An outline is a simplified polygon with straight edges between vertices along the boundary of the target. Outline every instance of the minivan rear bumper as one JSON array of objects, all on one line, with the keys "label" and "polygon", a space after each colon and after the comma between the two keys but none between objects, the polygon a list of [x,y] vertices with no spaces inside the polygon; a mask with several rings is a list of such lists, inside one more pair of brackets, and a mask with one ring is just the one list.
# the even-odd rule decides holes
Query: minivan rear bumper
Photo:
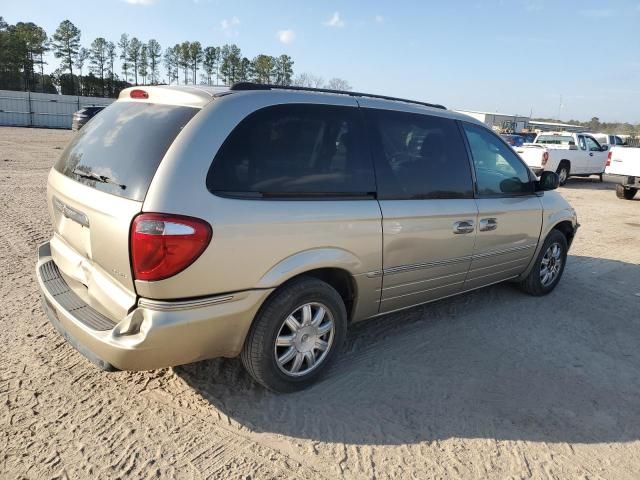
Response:
[{"label": "minivan rear bumper", "polygon": [[45,312],[56,329],[70,344],[91,361],[104,370],[147,370],[184,364],[215,357],[233,357],[239,354],[255,314],[272,289],[252,290],[219,296],[182,301],[160,301],[141,298],[127,316],[117,323],[106,317],[89,306],[69,288],[52,259],[49,242],[39,246],[36,273]]}]

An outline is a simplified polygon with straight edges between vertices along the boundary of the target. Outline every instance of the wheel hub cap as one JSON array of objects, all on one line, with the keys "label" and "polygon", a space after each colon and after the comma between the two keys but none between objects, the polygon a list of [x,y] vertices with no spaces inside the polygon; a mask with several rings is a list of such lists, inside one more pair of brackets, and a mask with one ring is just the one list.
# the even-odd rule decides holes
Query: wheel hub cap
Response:
[{"label": "wheel hub cap", "polygon": [[541,261],[540,270],[540,279],[543,286],[546,287],[553,283],[559,275],[562,265],[562,247],[557,243],[552,243],[546,251]]},{"label": "wheel hub cap", "polygon": [[302,328],[295,336],[294,339],[294,345],[296,349],[300,352],[306,352],[311,351],[319,338],[318,329],[311,326]]},{"label": "wheel hub cap", "polygon": [[276,363],[281,371],[289,376],[301,376],[307,374],[319,366],[326,358],[332,344],[335,330],[333,318],[328,308],[322,304],[314,302],[305,304],[297,308],[283,321],[276,338],[274,352]]},{"label": "wheel hub cap", "polygon": [[564,182],[567,178],[567,172],[565,168],[561,169],[559,176],[559,180],[562,182]]}]

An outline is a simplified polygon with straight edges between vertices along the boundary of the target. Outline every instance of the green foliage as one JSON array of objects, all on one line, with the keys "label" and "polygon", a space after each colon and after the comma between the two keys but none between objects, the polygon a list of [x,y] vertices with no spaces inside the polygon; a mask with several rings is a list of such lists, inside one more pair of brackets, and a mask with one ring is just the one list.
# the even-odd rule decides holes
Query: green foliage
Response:
[{"label": "green foliage", "polygon": [[120,38],[118,45],[120,52],[119,59],[120,57],[122,67],[122,71],[124,75],[124,80],[127,81],[129,80],[129,71],[130,67],[129,60],[129,51],[130,43],[129,38],[127,34],[123,33]]},{"label": "green foliage", "polygon": [[154,39],[150,39],[147,44],[147,52],[149,63],[149,67],[150,83],[153,85],[158,83],[159,71],[159,67],[162,51],[160,44]]},{"label": "green foliage", "polygon": [[99,76],[101,87],[101,95],[105,96],[105,84],[104,77],[105,71],[108,65],[109,58],[107,49],[108,43],[103,37],[98,37],[92,42],[90,50],[90,60],[91,72]]},{"label": "green foliage", "polygon": [[138,75],[139,71],[140,61],[142,46],[142,42],[134,36],[130,41],[127,52],[127,60],[130,66],[133,70],[134,76],[134,84],[138,86]]},{"label": "green foliage", "polygon": [[242,57],[240,48],[234,44],[226,44],[221,49],[221,63],[220,72],[225,84],[230,85],[240,80]]},{"label": "green foliage", "polygon": [[270,56],[261,54],[255,57],[252,62],[254,79],[258,83],[268,84],[272,82],[272,76],[274,75],[275,65],[275,58]]},{"label": "green foliage", "polygon": [[147,45],[143,44],[141,47],[139,65],[139,72],[142,78],[143,85],[147,83],[146,81],[147,79],[149,68],[149,61],[148,56]]},{"label": "green foliage", "polygon": [[[62,59],[61,67],[65,70],[68,70],[72,78],[73,76],[73,67],[81,47],[80,44],[81,32],[70,20],[64,20],[57,28],[53,36],[52,49],[56,58]],[[72,91],[74,89],[72,81]]]},{"label": "green foliage", "polygon": [[[0,89],[27,90],[55,91],[56,86],[61,93],[106,96],[117,96],[120,90],[132,84],[157,84],[161,83],[227,85],[240,81],[249,81],[282,85],[290,85],[295,83],[293,68],[294,62],[289,55],[272,56],[260,53],[251,60],[243,55],[241,49],[235,44],[203,47],[199,41],[185,41],[163,50],[157,40],[151,39],[146,43],[123,32],[116,43],[102,37],[95,38],[87,50],[80,44],[81,32],[69,19],[61,22],[50,41],[42,28],[32,23],[7,24],[0,16]],[[61,63],[51,75],[44,75],[44,54],[51,48]],[[305,85],[318,87],[324,85],[322,78],[306,74],[300,77]],[[119,59],[123,77],[118,77],[115,71],[115,62]]]},{"label": "green foliage", "polygon": [[197,73],[199,66],[203,59],[203,50],[200,42],[196,41],[189,44],[188,57],[189,61],[192,71],[192,83],[195,84],[197,83]]},{"label": "green foliage", "polygon": [[274,83],[278,85],[292,85],[293,67],[294,63],[290,56],[283,54],[276,58],[274,63],[274,74],[275,78]]},{"label": "green foliage", "polygon": [[203,67],[205,72],[207,85],[212,85],[212,78],[215,78],[217,83],[218,72],[220,59],[220,48],[216,47],[206,47],[203,52]]},{"label": "green foliage", "polygon": [[165,51],[163,59],[167,74],[169,84],[179,81],[179,76],[178,72],[179,64],[178,57],[179,45],[172,47],[168,47]]}]

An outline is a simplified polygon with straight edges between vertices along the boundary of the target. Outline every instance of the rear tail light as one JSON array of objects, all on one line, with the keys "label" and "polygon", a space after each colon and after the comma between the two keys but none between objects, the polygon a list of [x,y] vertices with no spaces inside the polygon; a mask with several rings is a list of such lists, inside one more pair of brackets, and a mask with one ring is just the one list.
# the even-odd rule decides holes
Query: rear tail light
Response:
[{"label": "rear tail light", "polygon": [[544,152],[542,156],[542,166],[545,166],[547,164],[549,157],[549,156],[548,152]]},{"label": "rear tail light", "polygon": [[134,277],[138,280],[153,281],[165,279],[182,271],[192,264],[202,253],[210,243],[212,232],[210,225],[205,221],[191,217],[154,213],[143,213],[134,218],[132,225],[130,242]]},{"label": "rear tail light", "polygon": [[148,99],[149,97],[148,92],[145,91],[140,89],[133,89],[135,90],[131,90],[130,95],[131,98],[138,99]]},{"label": "rear tail light", "polygon": [[610,166],[612,158],[612,153],[610,150],[607,157],[606,166],[606,167]]}]

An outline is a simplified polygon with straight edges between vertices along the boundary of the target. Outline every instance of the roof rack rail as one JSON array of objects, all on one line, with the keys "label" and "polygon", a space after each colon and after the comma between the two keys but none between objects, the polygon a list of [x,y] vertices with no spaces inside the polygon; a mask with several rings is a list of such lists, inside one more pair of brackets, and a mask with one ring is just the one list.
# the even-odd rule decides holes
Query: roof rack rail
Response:
[{"label": "roof rack rail", "polygon": [[262,84],[250,82],[236,82],[229,89],[235,91],[266,90],[282,90],[305,91],[321,93],[340,94],[356,97],[363,97],[402,102],[414,104],[446,110],[446,107],[442,105],[388,96],[380,95],[358,92],[320,88],[316,88],[296,86],[288,86],[268,84]]}]

